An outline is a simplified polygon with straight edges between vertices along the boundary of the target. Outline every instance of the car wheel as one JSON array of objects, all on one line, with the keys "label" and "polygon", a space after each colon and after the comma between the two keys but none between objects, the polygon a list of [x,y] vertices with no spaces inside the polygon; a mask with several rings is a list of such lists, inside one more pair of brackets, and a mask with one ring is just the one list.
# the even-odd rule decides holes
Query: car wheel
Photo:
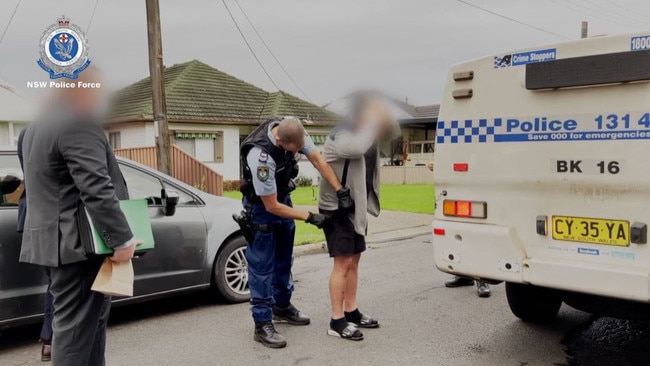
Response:
[{"label": "car wheel", "polygon": [[549,321],[555,318],[559,310],[562,303],[562,299],[556,291],[549,289],[530,285],[511,283],[506,283],[506,291],[507,299],[510,309],[515,316],[526,322],[536,323]]},{"label": "car wheel", "polygon": [[226,242],[216,259],[213,272],[213,284],[221,298],[232,303],[244,302],[250,300],[250,290],[248,284],[248,267],[245,255],[247,244],[246,240],[240,236]]}]

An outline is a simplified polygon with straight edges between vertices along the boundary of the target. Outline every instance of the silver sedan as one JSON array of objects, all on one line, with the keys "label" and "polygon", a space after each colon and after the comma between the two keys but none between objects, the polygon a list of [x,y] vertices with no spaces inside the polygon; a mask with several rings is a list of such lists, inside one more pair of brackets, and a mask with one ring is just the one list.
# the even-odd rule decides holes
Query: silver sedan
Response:
[{"label": "silver sedan", "polygon": [[[229,302],[243,302],[249,299],[247,264],[245,257],[246,243],[231,215],[242,210],[241,203],[236,200],[211,195],[149,168],[125,159],[119,159],[120,168],[126,180],[131,199],[147,199],[156,248],[134,261],[135,278],[134,297],[114,299],[115,305],[142,301],[183,292],[204,290]],[[42,315],[47,282],[43,269],[29,264],[18,263],[22,236],[16,230],[19,198],[23,188],[22,173],[15,150],[0,149],[0,328],[38,321]],[[180,197],[174,208],[163,210],[161,197],[163,192]]]}]

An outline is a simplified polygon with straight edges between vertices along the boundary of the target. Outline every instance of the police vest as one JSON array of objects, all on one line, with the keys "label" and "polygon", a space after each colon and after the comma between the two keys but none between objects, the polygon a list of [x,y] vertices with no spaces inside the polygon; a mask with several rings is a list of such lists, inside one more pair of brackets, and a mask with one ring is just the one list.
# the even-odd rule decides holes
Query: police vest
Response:
[{"label": "police vest", "polygon": [[263,123],[244,140],[240,147],[240,157],[243,175],[243,181],[240,190],[244,196],[249,198],[254,202],[261,202],[260,197],[256,195],[252,182],[253,176],[257,172],[252,172],[248,165],[247,158],[248,154],[253,147],[257,147],[269,155],[276,162],[275,178],[278,196],[282,197],[294,190],[295,186],[291,180],[297,176],[298,172],[298,164],[293,153],[286,151],[280,147],[275,145],[268,137],[268,130],[270,125],[279,122],[284,118],[273,118]]}]

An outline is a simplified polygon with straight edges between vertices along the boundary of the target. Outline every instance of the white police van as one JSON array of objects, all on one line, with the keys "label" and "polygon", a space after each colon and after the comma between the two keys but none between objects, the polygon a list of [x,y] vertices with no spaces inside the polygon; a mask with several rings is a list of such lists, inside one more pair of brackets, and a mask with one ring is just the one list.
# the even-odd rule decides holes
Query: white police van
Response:
[{"label": "white police van", "polygon": [[509,305],[515,316],[528,321],[543,321],[555,317],[562,302],[591,313],[621,317],[650,316],[650,251],[646,228],[650,221],[650,37],[649,33],[594,38],[500,54],[452,66],[448,76],[437,129],[435,162],[436,211],[433,223],[435,264],[442,271],[497,283],[505,280]]}]

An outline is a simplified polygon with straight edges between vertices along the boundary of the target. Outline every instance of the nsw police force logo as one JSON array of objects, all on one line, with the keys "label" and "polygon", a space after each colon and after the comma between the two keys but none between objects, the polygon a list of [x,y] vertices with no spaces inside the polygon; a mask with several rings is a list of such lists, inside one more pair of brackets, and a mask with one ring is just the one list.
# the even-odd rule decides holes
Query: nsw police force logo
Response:
[{"label": "nsw police force logo", "polygon": [[64,77],[71,79],[77,79],[79,73],[86,69],[90,64],[88,57],[88,49],[86,36],[80,28],[75,24],[71,24],[69,20],[64,16],[58,19],[56,23],[47,28],[40,40],[40,54],[41,58],[37,62],[39,66],[50,74],[50,79],[56,79]]}]

